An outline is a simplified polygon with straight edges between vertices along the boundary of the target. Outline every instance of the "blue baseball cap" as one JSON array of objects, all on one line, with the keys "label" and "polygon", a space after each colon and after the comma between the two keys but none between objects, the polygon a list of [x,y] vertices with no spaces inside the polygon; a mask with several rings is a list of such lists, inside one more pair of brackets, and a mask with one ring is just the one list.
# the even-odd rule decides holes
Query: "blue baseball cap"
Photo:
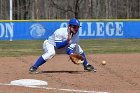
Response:
[{"label": "blue baseball cap", "polygon": [[69,25],[73,25],[80,26],[80,23],[78,19],[74,18],[72,18],[71,20],[70,18]]}]

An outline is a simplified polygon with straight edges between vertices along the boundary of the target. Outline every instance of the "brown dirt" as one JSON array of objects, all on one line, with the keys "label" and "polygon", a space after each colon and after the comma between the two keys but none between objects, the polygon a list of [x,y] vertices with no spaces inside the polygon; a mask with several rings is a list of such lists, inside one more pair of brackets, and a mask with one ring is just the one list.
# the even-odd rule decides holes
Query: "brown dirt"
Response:
[{"label": "brown dirt", "polygon": [[[41,72],[43,69],[43,73],[37,74],[29,74],[28,71],[29,67],[35,62],[38,57],[37,56],[19,57],[0,57],[0,67],[1,65],[0,72],[0,93],[52,93],[81,93],[79,92],[78,92],[62,90],[60,89],[83,90],[100,92],[102,91],[112,93],[140,93],[140,54],[100,54],[96,55],[88,55],[87,57],[89,61],[89,63],[93,65],[97,68],[97,72],[96,73],[90,72],[85,72],[83,69],[82,65],[76,65],[69,61],[68,62],[69,57],[66,55],[57,55],[39,68]],[[11,80],[16,80],[19,79],[36,79],[43,80],[48,82],[48,87],[51,88],[55,88],[57,89],[52,89],[32,88],[26,87],[14,86],[2,85],[5,84],[9,84]],[[101,65],[101,60],[106,60],[107,64],[105,66]],[[92,59],[94,59],[94,62],[92,62]]]}]

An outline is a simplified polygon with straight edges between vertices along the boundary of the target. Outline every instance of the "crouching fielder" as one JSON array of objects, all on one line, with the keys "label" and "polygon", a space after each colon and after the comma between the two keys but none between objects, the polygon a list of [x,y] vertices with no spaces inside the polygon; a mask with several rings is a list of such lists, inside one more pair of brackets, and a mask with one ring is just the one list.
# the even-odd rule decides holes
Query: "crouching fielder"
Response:
[{"label": "crouching fielder", "polygon": [[84,70],[91,71],[96,71],[93,66],[89,64],[84,53],[84,52],[78,43],[79,37],[77,32],[78,32],[80,25],[80,23],[78,19],[74,18],[70,19],[70,20],[67,28],[60,28],[55,31],[51,36],[49,36],[48,40],[45,40],[43,44],[43,48],[45,53],[38,58],[34,65],[30,67],[29,71],[32,73],[37,73],[37,71],[38,67],[45,63],[48,60],[52,58],[55,54],[55,48],[60,49],[66,46],[67,46],[66,53],[69,55],[73,55],[71,54],[77,53],[83,56],[84,57],[84,61],[83,64]]}]

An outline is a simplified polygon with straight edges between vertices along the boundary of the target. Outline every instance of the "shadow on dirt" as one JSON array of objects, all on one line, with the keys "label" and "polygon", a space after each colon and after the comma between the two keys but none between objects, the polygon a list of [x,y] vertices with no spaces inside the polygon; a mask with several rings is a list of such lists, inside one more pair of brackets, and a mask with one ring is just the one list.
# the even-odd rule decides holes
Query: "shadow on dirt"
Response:
[{"label": "shadow on dirt", "polygon": [[87,72],[85,71],[43,71],[40,73],[63,73],[76,74],[80,74],[84,72]]}]

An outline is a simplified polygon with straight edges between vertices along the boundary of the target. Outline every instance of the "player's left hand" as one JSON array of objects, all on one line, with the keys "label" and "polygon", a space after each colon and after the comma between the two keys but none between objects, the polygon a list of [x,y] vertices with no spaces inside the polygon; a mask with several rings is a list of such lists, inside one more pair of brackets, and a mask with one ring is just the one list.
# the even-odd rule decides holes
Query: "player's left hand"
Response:
[{"label": "player's left hand", "polygon": [[69,56],[71,60],[73,63],[78,65],[83,63],[84,61],[84,57],[79,54],[72,54]]}]

